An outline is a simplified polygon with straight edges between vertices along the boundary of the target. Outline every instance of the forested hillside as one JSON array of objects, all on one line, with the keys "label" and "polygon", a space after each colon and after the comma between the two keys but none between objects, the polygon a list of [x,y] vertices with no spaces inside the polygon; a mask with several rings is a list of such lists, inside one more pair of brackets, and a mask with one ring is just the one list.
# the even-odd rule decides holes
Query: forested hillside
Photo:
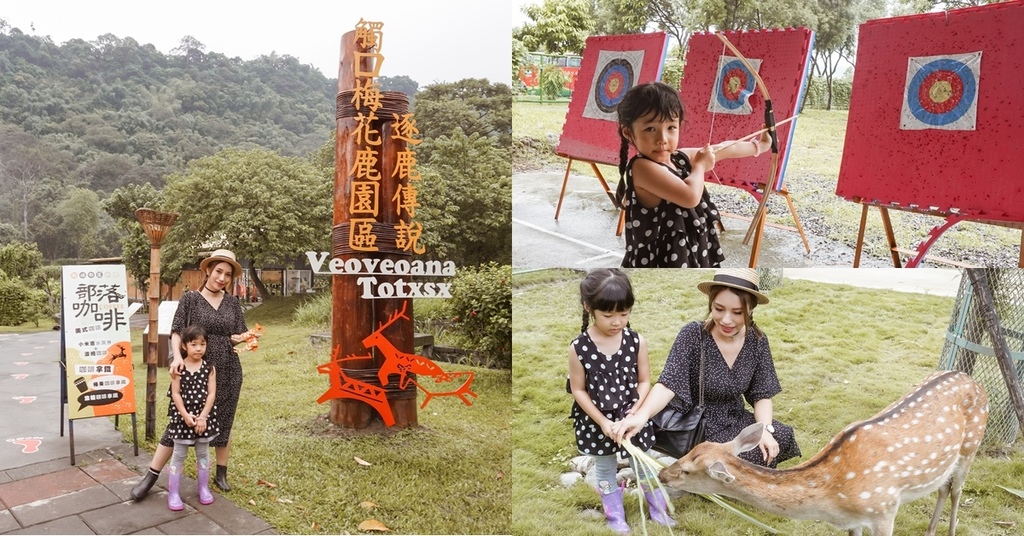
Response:
[{"label": "forested hillside", "polygon": [[337,83],[294,57],[273,55],[247,61],[204,50],[205,46],[189,36],[168,56],[149,45],[141,45],[132,38],[106,34],[91,42],[76,38],[60,45],[13,29],[0,36],[0,122],[18,126],[68,155],[77,163],[88,163],[108,154],[135,154],[134,164],[152,168],[179,169],[185,161],[209,154],[222,146],[256,145],[291,155],[302,154],[319,146],[334,126],[333,106]]},{"label": "forested hillside", "polygon": [[[185,171],[187,163],[227,148],[268,149],[284,156],[304,156],[328,143],[335,124],[336,80],[291,56],[274,54],[247,61],[206,50],[204,45],[188,35],[167,55],[132,38],[107,34],[90,41],[75,38],[62,44],[12,28],[0,16],[0,245],[16,240],[35,242],[46,259],[119,255],[118,238],[122,234],[98,204],[121,186],[149,184],[160,190],[167,175]],[[413,97],[418,85],[405,76],[381,81]]]},{"label": "forested hillside", "polygon": [[[267,148],[285,155],[303,155],[326,142],[334,125],[335,81],[293,57],[272,55],[246,61],[207,51],[201,43],[187,36],[169,56],[129,38],[106,34],[90,42],[78,38],[59,45],[42,36],[27,35],[16,28],[0,29],[0,244],[15,238],[36,242],[47,258],[117,254],[116,230],[96,202],[122,185],[149,183],[159,189],[166,174],[183,171],[186,163],[226,147]],[[83,244],[74,231],[97,224],[100,231]]]}]

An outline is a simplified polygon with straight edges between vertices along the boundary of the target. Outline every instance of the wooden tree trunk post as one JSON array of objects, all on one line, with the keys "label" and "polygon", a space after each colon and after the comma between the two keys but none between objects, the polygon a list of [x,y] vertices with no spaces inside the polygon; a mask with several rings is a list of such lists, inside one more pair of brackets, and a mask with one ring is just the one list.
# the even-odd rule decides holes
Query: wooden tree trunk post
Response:
[{"label": "wooden tree trunk post", "polygon": [[140,208],[135,212],[136,218],[142,225],[151,245],[150,274],[147,296],[149,311],[148,336],[146,344],[147,382],[146,397],[145,436],[148,441],[156,437],[156,412],[155,405],[156,399],[157,365],[159,347],[158,312],[160,297],[160,248],[163,240],[178,214],[158,212],[147,208]]},{"label": "wooden tree trunk post", "polygon": [[[357,40],[356,31],[343,34],[338,79],[338,103],[332,238],[332,257],[343,261],[369,259],[409,259],[410,253],[397,249],[395,225],[400,222],[400,214],[393,200],[397,190],[408,182],[392,177],[399,152],[405,150],[407,142],[392,135],[393,113],[401,117],[408,110],[408,101],[404,94],[396,92],[381,92],[381,108],[373,112],[365,105],[356,108],[352,101],[353,90],[372,84],[374,77],[365,75],[378,69],[383,58],[373,46],[365,46]],[[343,368],[347,377],[380,387],[377,376],[384,359],[377,351],[365,348],[362,341],[403,307],[403,299],[367,299],[363,297],[364,285],[357,281],[362,278],[376,278],[376,284],[393,283],[402,277],[370,274],[365,272],[358,275],[333,275],[332,280],[332,317],[331,340],[332,348],[340,349],[338,356],[374,355],[372,360],[346,361]],[[378,152],[372,173],[379,176],[376,195],[378,211],[372,226],[376,251],[354,250],[350,243],[350,232],[354,231],[353,220],[365,219],[355,224],[366,226],[365,215],[353,216],[352,193],[357,178],[353,172],[360,150],[368,148],[362,141],[367,137],[367,124],[381,144],[372,147]],[[336,398],[331,400],[329,418],[334,425],[361,430],[381,420],[374,408],[359,400]],[[396,427],[418,426],[416,407],[416,387],[411,382],[403,389],[399,389],[396,375],[384,386]],[[412,303],[410,298],[406,313],[411,320],[400,320],[386,330],[385,335],[400,351],[413,353]],[[377,120],[360,122],[372,113]]]},{"label": "wooden tree trunk post", "polygon": [[1024,431],[1024,394],[1017,379],[1017,373],[1013,364],[1010,351],[1005,339],[997,314],[987,275],[983,269],[966,269],[972,283],[975,297],[980,303],[978,309],[992,339],[994,352],[1008,390],[1010,400],[1017,417],[1020,429]]}]

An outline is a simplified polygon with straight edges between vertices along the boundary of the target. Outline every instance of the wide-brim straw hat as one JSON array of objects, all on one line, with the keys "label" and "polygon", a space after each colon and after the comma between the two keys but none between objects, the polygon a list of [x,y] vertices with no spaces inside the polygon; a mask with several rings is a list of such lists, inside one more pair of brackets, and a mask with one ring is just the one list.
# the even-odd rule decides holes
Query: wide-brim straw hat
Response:
[{"label": "wide-brim straw hat", "polygon": [[769,302],[769,298],[760,292],[759,287],[759,276],[755,269],[747,268],[738,268],[736,269],[721,269],[716,272],[713,279],[709,281],[704,281],[698,284],[697,288],[706,295],[710,295],[710,289],[715,286],[721,286],[744,291],[753,295],[757,300],[757,304],[765,304]]},{"label": "wide-brim straw hat", "polygon": [[226,262],[232,265],[233,269],[232,277],[240,277],[242,272],[242,267],[237,261],[235,255],[232,251],[225,249],[217,249],[210,254],[210,256],[202,260],[199,266],[200,270],[204,272],[212,265],[219,262]]}]

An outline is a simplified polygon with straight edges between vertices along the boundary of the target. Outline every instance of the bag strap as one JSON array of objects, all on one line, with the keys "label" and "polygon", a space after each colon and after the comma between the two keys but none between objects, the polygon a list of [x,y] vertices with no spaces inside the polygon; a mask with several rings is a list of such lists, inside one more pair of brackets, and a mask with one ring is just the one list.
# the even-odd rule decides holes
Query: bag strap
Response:
[{"label": "bag strap", "polygon": [[700,351],[699,374],[699,400],[698,405],[704,406],[704,367],[705,363],[704,354],[703,331],[703,326],[700,329],[700,334],[698,338]]}]

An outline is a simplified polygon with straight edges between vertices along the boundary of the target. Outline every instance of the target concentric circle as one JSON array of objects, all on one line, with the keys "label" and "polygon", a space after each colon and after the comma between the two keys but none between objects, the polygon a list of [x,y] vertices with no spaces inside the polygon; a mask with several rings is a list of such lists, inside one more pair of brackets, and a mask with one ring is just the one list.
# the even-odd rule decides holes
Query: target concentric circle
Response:
[{"label": "target concentric circle", "polygon": [[615,58],[606,64],[596,79],[594,97],[596,106],[605,113],[612,113],[616,111],[617,106],[624,97],[626,92],[635,84],[635,75],[632,64],[625,59]]},{"label": "target concentric circle", "polygon": [[938,126],[946,125],[958,120],[969,110],[974,100],[977,89],[977,82],[971,69],[962,62],[949,59],[939,59],[930,62],[921,67],[913,77],[907,91],[907,100],[910,112],[921,122],[929,125]]},{"label": "target concentric circle", "polygon": [[747,104],[747,99],[753,92],[755,88],[755,79],[743,63],[737,59],[728,62],[722,67],[718,85],[718,90],[715,96],[719,105],[725,109],[736,110]]}]

